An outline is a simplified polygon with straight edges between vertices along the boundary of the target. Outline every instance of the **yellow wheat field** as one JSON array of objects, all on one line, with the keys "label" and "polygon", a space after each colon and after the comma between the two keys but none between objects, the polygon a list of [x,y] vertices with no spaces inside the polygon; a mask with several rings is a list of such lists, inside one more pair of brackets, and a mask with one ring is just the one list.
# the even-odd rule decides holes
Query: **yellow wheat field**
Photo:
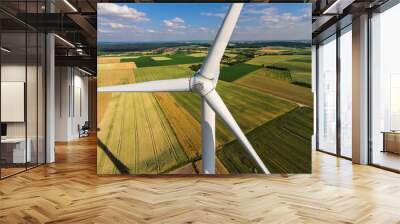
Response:
[{"label": "yellow wheat field", "polygon": [[[109,85],[126,84],[135,82],[134,69],[136,67],[134,63],[114,63],[110,64],[98,64],[98,80],[97,82],[99,87]],[[98,112],[97,119],[98,123],[100,123],[102,119],[112,97],[112,93],[98,93],[97,96],[98,103],[97,104],[97,114]]]},{"label": "yellow wheat field", "polygon": [[179,142],[183,148],[190,160],[195,159],[201,156],[201,127],[198,121],[191,116],[185,109],[178,105],[175,99],[168,93],[154,93],[155,96],[164,112],[164,113],[176,135]]},{"label": "yellow wheat field", "polygon": [[136,68],[136,64],[133,62],[125,62],[119,63],[121,62],[117,62],[113,63],[108,63],[98,64],[97,67],[100,70],[110,70],[127,69],[134,69]]},{"label": "yellow wheat field", "polygon": [[[188,163],[188,159],[181,147],[171,127],[157,101],[153,95],[149,93],[99,93],[98,97],[99,103],[99,126],[98,139],[105,145],[107,150],[133,174],[148,173],[162,173],[167,172]],[[100,67],[98,77],[99,86],[118,84],[125,84],[135,82],[134,70],[132,65],[125,65],[133,63],[119,63],[122,65],[112,64],[104,64]],[[102,148],[98,147],[98,173],[103,174],[115,174],[120,172],[114,161],[106,154]]]},{"label": "yellow wheat field", "polygon": [[120,57],[97,57],[97,64],[100,65],[98,64],[113,63],[119,63],[120,61]]},{"label": "yellow wheat field", "polygon": [[[119,160],[129,168],[129,172],[137,174],[144,173],[163,173],[187,163],[187,158],[173,132],[161,109],[153,95],[149,93],[120,93],[114,94],[109,108],[99,126],[100,130],[98,137]],[[113,174],[119,172],[117,168],[100,150],[100,157],[98,161],[98,172],[104,174]]]}]

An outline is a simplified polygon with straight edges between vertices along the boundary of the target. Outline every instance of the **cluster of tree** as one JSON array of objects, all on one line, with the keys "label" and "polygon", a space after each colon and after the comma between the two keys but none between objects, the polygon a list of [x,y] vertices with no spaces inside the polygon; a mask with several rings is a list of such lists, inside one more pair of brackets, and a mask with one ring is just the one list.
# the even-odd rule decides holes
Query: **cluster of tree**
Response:
[{"label": "cluster of tree", "polygon": [[[232,65],[240,63],[243,63],[254,58],[255,57],[255,53],[254,51],[250,51],[246,50],[242,52],[238,52],[238,54],[237,56],[233,58],[226,56],[225,55],[222,61],[225,64]],[[225,61],[224,59],[225,57]]]},{"label": "cluster of tree", "polygon": [[196,72],[200,69],[201,65],[202,64],[192,64],[194,65],[190,65],[189,68],[195,72]]},{"label": "cluster of tree", "polygon": [[289,69],[281,67],[280,67],[273,65],[267,65],[263,64],[263,67],[267,68],[272,69],[283,71],[289,71]]},{"label": "cluster of tree", "polygon": [[235,42],[228,47],[235,48],[257,48],[269,46],[278,46],[285,47],[304,48],[310,48],[311,46],[311,42],[309,41],[247,41],[249,42],[244,41],[242,42]]},{"label": "cluster of tree", "polygon": [[[98,51],[101,52],[112,52],[116,53],[117,52],[136,51],[153,50],[163,48],[170,48],[195,45],[193,43],[171,42],[154,42],[132,43],[124,43],[106,42],[102,42],[98,44]],[[210,45],[207,43],[196,43],[196,46],[207,47]]]},{"label": "cluster of tree", "polygon": [[230,65],[234,64],[236,60],[235,58],[224,55],[222,59],[222,63]]}]

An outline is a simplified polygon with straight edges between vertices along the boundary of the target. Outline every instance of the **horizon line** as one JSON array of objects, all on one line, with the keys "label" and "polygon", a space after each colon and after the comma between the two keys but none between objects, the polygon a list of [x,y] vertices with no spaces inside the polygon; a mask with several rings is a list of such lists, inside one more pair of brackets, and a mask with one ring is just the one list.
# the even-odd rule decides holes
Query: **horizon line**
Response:
[{"label": "horizon line", "polygon": [[[210,42],[213,40],[190,40],[172,41],[165,41],[159,40],[161,41],[97,41],[97,43],[175,43],[194,42]],[[237,40],[233,41],[230,41],[230,43],[235,42],[311,42],[311,40]]]}]

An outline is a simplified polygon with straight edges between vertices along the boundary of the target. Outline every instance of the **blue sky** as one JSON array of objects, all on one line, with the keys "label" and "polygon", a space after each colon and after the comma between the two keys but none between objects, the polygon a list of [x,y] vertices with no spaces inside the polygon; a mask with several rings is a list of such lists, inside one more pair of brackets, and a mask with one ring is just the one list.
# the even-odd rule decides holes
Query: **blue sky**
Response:
[{"label": "blue sky", "polygon": [[[195,40],[208,41],[213,39],[230,5],[223,3],[208,3],[206,4],[192,3],[98,3],[98,41],[133,42],[162,41],[191,41]],[[311,4],[287,3],[249,3],[244,6],[231,40],[311,40]]]}]

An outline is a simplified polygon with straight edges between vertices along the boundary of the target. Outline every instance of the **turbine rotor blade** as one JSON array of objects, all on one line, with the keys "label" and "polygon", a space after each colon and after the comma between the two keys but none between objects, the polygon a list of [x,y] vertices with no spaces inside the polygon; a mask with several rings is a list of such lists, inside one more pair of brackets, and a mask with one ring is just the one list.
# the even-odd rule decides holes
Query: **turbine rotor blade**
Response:
[{"label": "turbine rotor blade", "polygon": [[201,119],[202,153],[202,174],[215,174],[215,162],[216,158],[215,151],[215,113],[213,109],[209,106],[203,96],[202,98]]},{"label": "turbine rotor blade", "polygon": [[178,79],[164,80],[150,81],[146,82],[129,84],[100,87],[96,90],[99,92],[168,92],[180,92],[191,91],[190,82],[190,78],[180,78]]},{"label": "turbine rotor blade", "polygon": [[261,169],[262,169],[265,174],[270,174],[269,170],[268,170],[263,162],[258,155],[237,123],[230,112],[217,92],[213,90],[204,97],[210,107],[212,107],[214,111],[218,114],[225,123],[235,135],[239,141],[245,148],[249,152],[251,156],[256,162]]},{"label": "turbine rotor blade", "polygon": [[221,59],[222,59],[224,52],[229,42],[231,36],[235,27],[244,3],[233,3],[230,8],[226,15],[224,20],[209,51],[208,55],[200,70],[199,74],[204,77],[210,79],[218,79]]}]

